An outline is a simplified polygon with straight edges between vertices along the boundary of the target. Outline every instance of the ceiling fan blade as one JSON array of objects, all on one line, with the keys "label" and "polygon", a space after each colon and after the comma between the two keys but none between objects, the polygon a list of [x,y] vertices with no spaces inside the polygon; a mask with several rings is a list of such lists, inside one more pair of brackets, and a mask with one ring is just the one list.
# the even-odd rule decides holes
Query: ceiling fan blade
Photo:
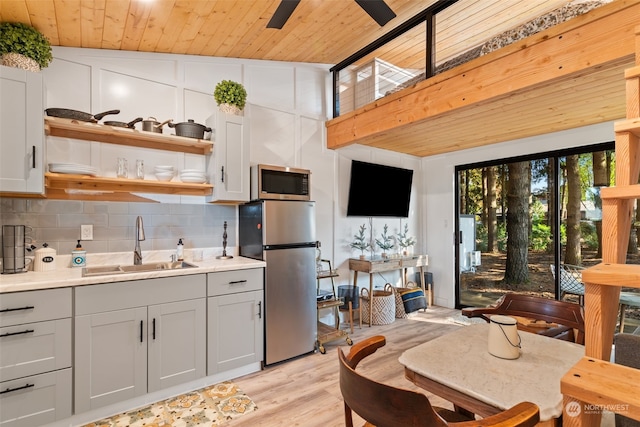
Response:
[{"label": "ceiling fan blade", "polygon": [[267,28],[274,28],[281,29],[287,21],[301,0],[281,0],[281,2],[267,25]]},{"label": "ceiling fan blade", "polygon": [[386,3],[382,0],[355,0],[362,9],[368,14],[381,26],[383,26],[396,16],[396,15]]}]

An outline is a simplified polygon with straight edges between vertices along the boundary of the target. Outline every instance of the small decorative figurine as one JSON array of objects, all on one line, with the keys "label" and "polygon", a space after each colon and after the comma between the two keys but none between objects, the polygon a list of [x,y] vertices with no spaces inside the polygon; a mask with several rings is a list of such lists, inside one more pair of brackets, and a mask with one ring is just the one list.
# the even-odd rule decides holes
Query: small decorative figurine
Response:
[{"label": "small decorative figurine", "polygon": [[226,251],[227,243],[227,221],[224,222],[223,243],[223,252],[221,256],[218,256],[215,258],[220,259],[230,259],[234,257],[230,255],[227,255]]}]

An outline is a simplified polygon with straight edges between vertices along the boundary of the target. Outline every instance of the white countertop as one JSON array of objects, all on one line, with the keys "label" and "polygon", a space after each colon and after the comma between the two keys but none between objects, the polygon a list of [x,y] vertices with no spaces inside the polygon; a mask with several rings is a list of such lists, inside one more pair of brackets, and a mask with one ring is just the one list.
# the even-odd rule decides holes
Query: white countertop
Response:
[{"label": "white countertop", "polygon": [[545,421],[562,415],[563,397],[560,391],[560,381],[564,374],[584,356],[584,346],[531,333],[520,331],[522,350],[521,357],[511,360],[497,358],[488,352],[488,338],[489,324],[477,324],[467,326],[412,348],[404,352],[399,359],[400,363],[414,372],[490,405],[504,410],[524,401],[531,401],[540,407],[540,420]]},{"label": "white countertop", "polygon": [[[193,251],[185,250],[185,261],[198,266],[194,268],[190,268],[171,270],[157,270],[145,272],[125,273],[87,277],[82,277],[82,268],[78,267],[74,268],[68,267],[70,263],[70,255],[57,255],[56,260],[56,270],[44,272],[29,271],[22,273],[0,275],[0,294],[13,292],[87,285],[102,283],[108,283],[162,277],[166,277],[199,274],[222,271],[261,268],[265,266],[266,262],[238,256],[226,260],[216,259],[215,253],[220,252],[204,249],[203,261],[194,261],[192,256]],[[125,253],[87,254],[87,266],[126,265],[133,265],[133,252]],[[169,261],[171,255],[176,251],[156,251],[144,252],[142,264],[163,261]]]}]

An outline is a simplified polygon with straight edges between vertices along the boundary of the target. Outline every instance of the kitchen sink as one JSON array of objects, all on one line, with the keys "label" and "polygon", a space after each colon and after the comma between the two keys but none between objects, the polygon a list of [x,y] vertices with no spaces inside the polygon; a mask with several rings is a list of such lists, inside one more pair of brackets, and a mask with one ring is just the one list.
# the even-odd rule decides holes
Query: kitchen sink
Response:
[{"label": "kitchen sink", "polygon": [[141,272],[168,270],[173,270],[187,268],[194,268],[198,266],[184,261],[178,261],[176,262],[159,262],[136,265],[115,265],[107,266],[85,267],[82,272],[82,276],[86,277],[108,275]]}]

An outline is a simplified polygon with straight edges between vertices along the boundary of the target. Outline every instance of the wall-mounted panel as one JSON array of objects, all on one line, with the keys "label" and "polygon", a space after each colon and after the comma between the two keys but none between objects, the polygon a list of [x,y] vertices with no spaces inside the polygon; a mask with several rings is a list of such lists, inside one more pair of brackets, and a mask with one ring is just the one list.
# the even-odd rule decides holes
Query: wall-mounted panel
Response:
[{"label": "wall-mounted panel", "polygon": [[[205,93],[186,89],[183,91],[184,95],[184,120],[192,119],[197,123],[204,125],[207,118],[216,112],[218,108],[214,99],[212,93]],[[205,133],[205,138],[208,136]]]},{"label": "wall-mounted panel", "polygon": [[250,154],[251,164],[262,163],[287,166],[296,166],[296,130],[295,126],[296,118],[294,114],[287,113],[280,111],[252,105],[251,112],[250,130],[251,134],[251,152]]},{"label": "wall-mounted panel", "polygon": [[184,80],[190,89],[212,94],[215,88],[216,84],[223,80],[230,80],[242,83],[243,79],[242,72],[243,68],[241,64],[201,62],[184,62]]},{"label": "wall-mounted panel", "polygon": [[326,117],[325,107],[327,102],[324,90],[326,79],[330,76],[327,70],[318,69],[296,68],[296,85],[295,89],[296,93],[296,109],[302,113],[312,114]]},{"label": "wall-mounted panel", "polygon": [[46,83],[45,88],[46,93],[45,102],[45,107],[64,108],[68,108],[86,112],[91,112],[91,66],[56,58],[50,67],[46,68],[42,71]]},{"label": "wall-mounted panel", "polygon": [[121,113],[117,116],[108,116],[107,120],[130,121],[139,116],[145,117],[153,116],[160,120],[167,118],[175,118],[177,114],[178,89],[174,86],[163,84],[159,82],[107,70],[100,70],[99,92],[99,104],[102,109],[120,109]]},{"label": "wall-mounted panel", "polygon": [[260,105],[291,109],[295,108],[294,94],[295,69],[290,66],[264,66],[248,65],[246,68],[246,88],[251,102]]}]

